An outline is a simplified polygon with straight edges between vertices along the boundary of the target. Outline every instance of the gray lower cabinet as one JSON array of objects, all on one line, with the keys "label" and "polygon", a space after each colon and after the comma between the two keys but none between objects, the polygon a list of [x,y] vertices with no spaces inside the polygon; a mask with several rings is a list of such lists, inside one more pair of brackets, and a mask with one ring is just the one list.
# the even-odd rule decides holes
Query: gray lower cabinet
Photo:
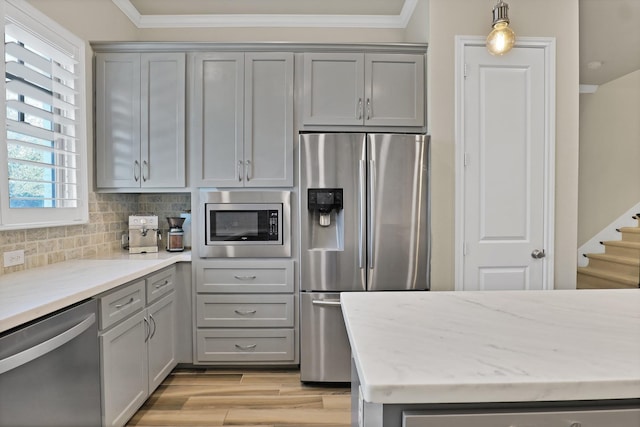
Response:
[{"label": "gray lower cabinet", "polygon": [[170,267],[145,278],[120,287],[99,296],[100,318],[100,329],[103,426],[121,426],[125,424],[176,365],[176,324],[175,267]]},{"label": "gray lower cabinet", "polygon": [[294,364],[298,362],[297,342],[297,301],[294,288],[294,262],[290,260],[202,260],[194,262],[196,294],[195,311],[195,364],[241,365],[254,364]]},{"label": "gray lower cabinet", "polygon": [[372,53],[355,53],[334,52],[330,53],[304,53],[303,87],[303,125],[331,125],[420,127],[425,126],[425,56],[420,54]]},{"label": "gray lower cabinet", "polygon": [[204,187],[293,187],[293,52],[208,52],[191,54],[190,63],[192,70],[190,129],[191,165],[191,186]]},{"label": "gray lower cabinet", "polygon": [[148,378],[146,340],[148,329],[145,311],[141,311],[104,333],[100,335],[102,358],[103,426],[123,426],[128,420],[145,401],[148,394]]}]

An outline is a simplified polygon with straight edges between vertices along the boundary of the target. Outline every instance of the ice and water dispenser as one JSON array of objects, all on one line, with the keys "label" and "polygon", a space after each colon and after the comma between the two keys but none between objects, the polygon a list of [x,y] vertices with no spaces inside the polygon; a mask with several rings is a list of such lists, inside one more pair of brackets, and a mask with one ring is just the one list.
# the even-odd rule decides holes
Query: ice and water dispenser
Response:
[{"label": "ice and water dispenser", "polygon": [[307,199],[308,199],[309,230],[310,236],[309,240],[311,249],[343,250],[344,245],[343,214],[343,189],[335,188],[316,188],[314,189],[308,189]]}]

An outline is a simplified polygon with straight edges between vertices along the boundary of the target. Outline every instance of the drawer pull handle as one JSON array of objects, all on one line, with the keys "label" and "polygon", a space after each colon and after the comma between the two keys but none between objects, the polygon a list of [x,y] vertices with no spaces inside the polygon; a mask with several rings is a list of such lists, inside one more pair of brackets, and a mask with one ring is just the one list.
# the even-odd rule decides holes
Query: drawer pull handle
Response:
[{"label": "drawer pull handle", "polygon": [[340,307],[341,305],[340,300],[338,299],[329,299],[325,300],[313,300],[312,303],[314,305],[323,306],[327,306]]},{"label": "drawer pull handle", "polygon": [[125,303],[115,305],[116,310],[117,309],[120,309],[124,307],[133,303],[134,302],[134,298],[132,297]]},{"label": "drawer pull handle", "polygon": [[239,315],[249,315],[256,314],[257,311],[255,310],[239,310],[235,309],[234,312]]},{"label": "drawer pull handle", "polygon": [[235,347],[240,350],[246,351],[255,349],[257,345],[256,344],[252,344],[246,345],[235,344]]},{"label": "drawer pull handle", "polygon": [[238,280],[243,280],[245,281],[257,279],[255,275],[251,276],[242,276],[234,275],[234,278]]},{"label": "drawer pull handle", "polygon": [[169,284],[169,280],[165,280],[162,284],[157,284],[156,283],[155,288],[158,289],[165,286]]}]

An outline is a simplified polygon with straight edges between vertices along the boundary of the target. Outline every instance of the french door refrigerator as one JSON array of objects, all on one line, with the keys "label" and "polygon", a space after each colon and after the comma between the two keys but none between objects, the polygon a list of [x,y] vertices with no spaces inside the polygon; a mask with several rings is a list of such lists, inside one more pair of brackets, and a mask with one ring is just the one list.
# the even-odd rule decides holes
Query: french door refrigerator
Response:
[{"label": "french door refrigerator", "polygon": [[428,136],[415,134],[308,133],[300,135],[299,183],[300,187],[299,208],[301,242],[300,255],[301,380],[311,382],[350,382],[350,349],[340,306],[340,292],[422,290],[429,289],[429,251]]}]

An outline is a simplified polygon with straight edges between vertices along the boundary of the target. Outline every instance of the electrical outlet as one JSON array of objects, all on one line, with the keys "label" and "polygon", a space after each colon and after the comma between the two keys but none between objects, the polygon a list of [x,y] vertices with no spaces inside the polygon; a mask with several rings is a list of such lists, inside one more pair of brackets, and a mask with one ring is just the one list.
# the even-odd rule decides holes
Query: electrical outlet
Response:
[{"label": "electrical outlet", "polygon": [[23,264],[25,263],[24,254],[24,250],[15,250],[17,251],[4,252],[4,267],[9,267]]}]

